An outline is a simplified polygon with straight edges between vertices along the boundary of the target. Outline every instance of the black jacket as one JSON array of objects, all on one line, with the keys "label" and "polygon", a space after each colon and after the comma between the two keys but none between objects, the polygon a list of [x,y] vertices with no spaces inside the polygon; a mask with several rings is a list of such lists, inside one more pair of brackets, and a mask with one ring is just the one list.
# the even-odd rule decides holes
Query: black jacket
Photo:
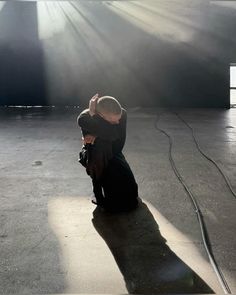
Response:
[{"label": "black jacket", "polygon": [[89,109],[85,109],[84,111],[80,113],[77,120],[78,124],[81,128],[83,136],[89,134],[97,136],[95,143],[96,145],[97,138],[107,143],[112,145],[112,151],[113,155],[117,154],[121,152],[124,146],[126,138],[126,133],[127,115],[126,110],[122,108],[122,115],[119,124],[111,124],[98,115],[90,116]]}]

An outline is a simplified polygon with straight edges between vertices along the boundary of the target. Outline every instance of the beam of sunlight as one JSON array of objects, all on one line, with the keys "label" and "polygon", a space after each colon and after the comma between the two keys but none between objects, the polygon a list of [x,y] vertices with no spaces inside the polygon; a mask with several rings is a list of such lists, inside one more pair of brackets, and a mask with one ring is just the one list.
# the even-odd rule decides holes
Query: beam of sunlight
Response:
[{"label": "beam of sunlight", "polygon": [[[92,67],[95,60],[100,72],[103,73],[105,83],[104,87],[110,79],[110,74],[106,66],[108,62],[116,65],[113,69],[113,72],[118,74],[122,73],[126,76],[130,76],[131,83],[134,78],[131,70],[127,67],[125,63],[120,62],[116,62],[116,54],[118,50],[119,43],[115,48],[110,46],[110,42],[109,38],[98,25],[99,20],[94,13],[90,8],[90,6],[86,7],[77,2],[69,2],[66,11],[70,17],[72,22],[79,30],[80,40],[87,48],[87,52],[90,52],[90,57],[87,61],[87,67]],[[93,58],[91,61],[91,56]],[[103,83],[103,80],[100,82]]]},{"label": "beam of sunlight", "polygon": [[218,6],[223,7],[225,8],[236,9],[236,4],[235,2],[231,0],[232,1],[221,1],[217,0],[219,1],[210,1],[210,5],[211,4]]},{"label": "beam of sunlight", "polygon": [[98,60],[106,56],[106,60],[112,60],[113,58],[113,54],[112,52],[102,39],[102,38],[99,33],[99,30],[96,30],[96,24],[93,23],[93,20],[94,16],[90,14],[89,10],[84,9],[83,6],[76,2],[70,2],[70,7],[68,7],[68,13],[70,13],[73,23],[75,23],[78,28],[79,26],[81,36],[83,39],[84,43],[88,44],[92,54],[98,58]]},{"label": "beam of sunlight", "polygon": [[[131,85],[137,83],[135,76],[130,68],[116,56],[117,51],[121,50],[124,44],[118,44],[114,47],[110,46],[110,40],[105,29],[105,33],[102,27],[107,26],[104,19],[100,19],[93,9],[93,3],[89,2],[84,3],[73,1],[62,2],[41,3],[41,7],[38,2],[38,15],[40,27],[40,38],[44,38],[42,45],[44,49],[46,84],[49,102],[54,103],[64,99],[64,97],[73,97],[78,96],[79,89],[87,89],[91,87],[91,83],[90,79],[83,79],[83,85],[78,86],[82,72],[84,77],[102,73],[104,78],[100,80],[100,89],[105,89],[112,78],[110,72],[107,68],[107,65],[113,64],[112,72],[114,76],[118,75],[129,76]],[[96,9],[100,8],[109,15],[109,14],[102,4],[98,3],[95,7]]]},{"label": "beam of sunlight", "polygon": [[0,4],[0,12],[4,6],[6,2],[5,1],[1,1]]},{"label": "beam of sunlight", "polygon": [[[117,1],[106,2],[106,5],[115,13],[128,22],[161,41],[173,43],[178,43],[178,48],[181,42],[184,48],[191,52],[191,56],[197,59],[207,55],[212,56],[220,54],[217,46],[212,46],[212,42],[219,37],[223,40],[228,40],[222,33],[209,26],[209,19],[210,7],[208,1],[184,1],[180,0],[174,1],[159,1],[147,0],[145,1],[135,1],[125,2]],[[208,36],[209,42],[196,42],[200,35],[204,38],[204,36]]]},{"label": "beam of sunlight", "polygon": [[38,29],[39,40],[40,39],[47,39],[58,33],[63,32],[66,22],[65,18],[61,17],[60,12],[60,7],[59,7],[57,2],[36,2],[37,4]]},{"label": "beam of sunlight", "polygon": [[[110,9],[124,19],[129,22],[130,22],[144,31],[156,36],[156,37],[173,42],[186,42],[191,41],[195,32],[196,28],[194,28],[191,19],[192,16],[188,14],[192,11],[190,9],[183,13],[183,12],[178,10],[178,6],[176,6],[176,11],[174,5],[177,5],[173,3],[163,7],[161,2],[152,1],[148,1],[122,2],[117,1],[110,3],[109,1],[107,4]],[[199,13],[198,18],[201,17]]]},{"label": "beam of sunlight", "polygon": [[[95,229],[92,223],[93,211],[95,208],[87,198],[83,197],[56,197],[48,202],[48,219],[49,225],[57,237],[61,248],[61,262],[64,268],[65,278],[67,282],[68,288],[64,293],[116,293],[119,289],[119,293],[127,293],[124,280],[113,256],[110,250],[104,241]],[[148,202],[143,200],[144,204],[146,204],[154,219],[159,227],[162,236],[167,240],[167,244],[172,251],[184,262],[200,276],[214,291],[218,291],[218,283],[209,263],[199,252],[193,241],[183,234],[170,223],[153,205]],[[128,218],[128,222],[132,222],[132,214]],[[138,241],[133,241],[133,243],[138,245]],[[128,264],[129,257],[126,258]],[[109,277],[109,284],[107,281]]]}]

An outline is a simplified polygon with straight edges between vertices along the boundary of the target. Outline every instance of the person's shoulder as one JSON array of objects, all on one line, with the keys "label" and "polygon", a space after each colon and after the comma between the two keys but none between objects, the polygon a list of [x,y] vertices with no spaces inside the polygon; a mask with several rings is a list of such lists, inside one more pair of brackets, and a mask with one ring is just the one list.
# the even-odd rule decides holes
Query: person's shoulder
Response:
[{"label": "person's shoulder", "polygon": [[82,122],[83,121],[88,119],[86,119],[89,115],[89,109],[87,109],[83,110],[78,116],[77,119],[77,123],[80,127],[80,125]]},{"label": "person's shoulder", "polygon": [[82,117],[89,115],[89,109],[87,109],[89,108],[85,109],[79,114],[77,119],[81,118]]},{"label": "person's shoulder", "polygon": [[89,109],[87,109],[89,108],[85,109],[78,115],[80,116],[81,115],[85,115],[89,114]]}]

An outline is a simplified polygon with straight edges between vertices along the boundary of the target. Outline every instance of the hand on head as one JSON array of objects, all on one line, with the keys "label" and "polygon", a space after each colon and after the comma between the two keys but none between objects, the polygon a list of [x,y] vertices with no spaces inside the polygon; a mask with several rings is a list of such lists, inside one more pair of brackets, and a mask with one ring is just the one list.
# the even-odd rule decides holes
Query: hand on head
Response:
[{"label": "hand on head", "polygon": [[[119,124],[122,114],[122,109],[120,104],[114,97],[108,96],[99,97],[99,96],[98,92],[90,99],[89,104],[89,112],[90,116],[95,116],[93,115],[97,114],[105,120],[111,124]],[[101,100],[98,101],[99,98],[101,98]]]},{"label": "hand on head", "polygon": [[99,94],[98,93],[96,94],[90,99],[89,104],[89,113],[91,116],[95,115],[96,111],[96,107],[97,101],[99,97]]}]

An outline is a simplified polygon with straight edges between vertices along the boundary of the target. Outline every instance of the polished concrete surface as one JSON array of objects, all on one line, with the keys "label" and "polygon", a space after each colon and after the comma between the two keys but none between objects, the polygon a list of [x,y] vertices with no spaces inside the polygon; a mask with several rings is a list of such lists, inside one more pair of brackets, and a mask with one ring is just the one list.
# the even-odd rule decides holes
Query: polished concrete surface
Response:
[{"label": "polished concrete surface", "polygon": [[[169,161],[169,145],[167,137],[155,128],[156,114],[161,114],[157,125],[171,136],[173,143],[173,158],[179,172],[200,206],[208,232],[213,254],[232,292],[236,293],[236,221],[235,217],[236,201],[216,167],[198,152],[189,129],[171,110],[157,109],[128,109],[127,140],[124,153],[135,175],[139,188],[140,204],[138,209],[128,213],[114,214],[104,213],[90,202],[92,191],[90,180],[82,167],[76,160],[81,144],[80,131],[76,125],[76,118],[80,109],[28,109],[0,108],[0,185],[1,189],[0,218],[0,293],[8,294],[13,293],[38,294],[83,293],[116,294],[139,293],[160,294],[167,293],[186,294],[195,293],[200,294],[223,293],[207,257],[203,244],[196,214],[189,198],[173,171]],[[236,109],[225,110],[215,109],[176,109],[177,113],[194,128],[196,138],[202,150],[216,162],[228,178],[234,190],[236,190]]]}]

